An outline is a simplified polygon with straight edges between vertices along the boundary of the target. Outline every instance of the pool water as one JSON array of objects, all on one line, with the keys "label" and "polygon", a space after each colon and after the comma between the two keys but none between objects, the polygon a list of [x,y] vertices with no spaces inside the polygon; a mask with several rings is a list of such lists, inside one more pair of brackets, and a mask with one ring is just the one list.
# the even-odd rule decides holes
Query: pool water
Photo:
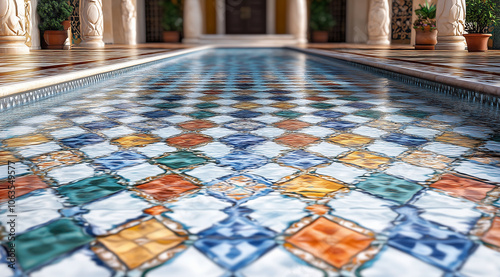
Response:
[{"label": "pool water", "polygon": [[[4,247],[0,252],[0,276],[168,276],[500,276],[500,116],[476,105],[463,102],[332,61],[283,49],[217,49],[191,54],[90,87],[5,112],[0,127],[0,215]],[[16,214],[16,272],[9,270],[7,259],[9,221]],[[14,210],[8,210],[9,162],[14,163],[16,195]]]}]

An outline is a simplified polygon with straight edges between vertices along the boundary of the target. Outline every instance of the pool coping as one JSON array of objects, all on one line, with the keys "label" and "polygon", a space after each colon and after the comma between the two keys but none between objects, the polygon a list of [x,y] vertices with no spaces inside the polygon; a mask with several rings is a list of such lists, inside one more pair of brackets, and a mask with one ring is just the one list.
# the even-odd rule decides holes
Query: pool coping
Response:
[{"label": "pool coping", "polygon": [[376,68],[417,78],[446,85],[453,87],[472,91],[473,92],[477,92],[496,97],[500,97],[500,87],[449,76],[445,76],[435,73],[414,68],[409,68],[382,63],[373,59],[362,57],[356,57],[356,54],[345,55],[345,53],[338,53],[331,51],[288,46],[284,48],[318,56],[322,56],[332,58],[366,66]]}]

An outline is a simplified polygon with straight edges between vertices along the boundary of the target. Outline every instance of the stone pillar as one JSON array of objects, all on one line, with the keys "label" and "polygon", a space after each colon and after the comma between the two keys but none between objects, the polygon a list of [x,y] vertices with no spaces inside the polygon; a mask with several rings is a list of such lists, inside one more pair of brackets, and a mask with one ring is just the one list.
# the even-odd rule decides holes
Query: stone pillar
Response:
[{"label": "stone pillar", "polygon": [[307,4],[306,0],[288,0],[288,27],[290,34],[292,34],[298,42],[298,43],[303,44],[307,43],[307,28],[308,24],[307,19]]},{"label": "stone pillar", "polygon": [[216,0],[216,33],[219,34],[225,34],[225,15],[226,9],[225,4],[225,0]]},{"label": "stone pillar", "polygon": [[436,50],[465,50],[465,42],[463,35],[464,31],[465,11],[465,0],[437,0],[437,6],[436,17],[438,34],[437,41]]},{"label": "stone pillar", "polygon": [[30,49],[39,49],[41,48],[40,41],[40,32],[38,27],[39,21],[39,17],[36,8],[38,4],[38,0],[30,0],[31,12],[31,17],[27,17],[27,20],[30,20],[31,32],[31,44]]},{"label": "stone pillar", "polygon": [[81,31],[82,41],[79,46],[83,47],[92,48],[104,48],[103,35],[104,31],[103,24],[103,19],[102,0],[80,0],[80,13]]},{"label": "stone pillar", "polygon": [[132,45],[137,45],[137,15],[135,7],[131,0],[121,0],[122,22],[124,33],[124,38],[125,44]]},{"label": "stone pillar", "polygon": [[25,54],[29,53],[29,49],[26,45],[26,27],[25,4],[24,0],[2,0],[0,3],[0,53],[17,54]]},{"label": "stone pillar", "polygon": [[369,8],[368,21],[368,39],[367,44],[376,45],[390,45],[390,25],[391,23],[389,3],[388,0],[370,0]]},{"label": "stone pillar", "polygon": [[266,29],[266,33],[269,34],[275,34],[276,30],[275,32],[276,10],[276,5],[275,0],[267,0],[266,3],[267,4],[266,11],[267,20],[266,23],[267,24]]},{"label": "stone pillar", "polygon": [[203,23],[203,18],[200,0],[185,0],[184,3],[184,22],[183,20],[184,36],[183,43],[194,44],[198,43],[200,37],[202,33]]}]

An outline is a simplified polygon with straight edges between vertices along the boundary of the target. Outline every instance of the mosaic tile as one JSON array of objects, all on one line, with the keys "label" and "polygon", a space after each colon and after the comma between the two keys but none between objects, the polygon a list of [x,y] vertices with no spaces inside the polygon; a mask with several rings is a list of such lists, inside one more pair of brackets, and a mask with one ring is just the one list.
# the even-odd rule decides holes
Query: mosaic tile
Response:
[{"label": "mosaic tile", "polygon": [[348,116],[344,116],[341,118],[343,121],[347,121],[357,123],[365,123],[371,121],[372,119],[366,117],[351,115],[346,115]]},{"label": "mosaic tile", "polygon": [[496,187],[496,186],[485,183],[479,181],[450,174],[445,174],[440,177],[440,180],[432,184],[431,187],[444,191],[449,194],[456,197],[462,197],[469,200],[474,201],[480,201],[485,198],[487,193]]},{"label": "mosaic tile", "polygon": [[334,192],[344,187],[343,185],[335,182],[330,181],[311,175],[302,175],[296,178],[295,178],[290,181],[280,184],[280,188],[289,193],[298,194],[306,197],[319,198],[323,197],[332,192]]},{"label": "mosaic tile", "polygon": [[489,137],[493,132],[491,129],[485,127],[477,126],[460,126],[453,129],[453,132],[479,139],[485,139]]},{"label": "mosaic tile", "polygon": [[396,115],[392,114],[394,115],[386,115],[383,119],[387,121],[398,123],[409,123],[417,119],[414,118],[400,115]]},{"label": "mosaic tile", "polygon": [[116,172],[116,173],[132,183],[135,182],[164,173],[164,170],[156,166],[148,164],[149,163],[142,163],[140,164],[121,169]]},{"label": "mosaic tile", "polygon": [[448,157],[432,153],[433,152],[418,151],[414,151],[409,155],[402,158],[402,161],[418,166],[429,167],[436,169],[444,169],[455,159],[448,158]]},{"label": "mosaic tile", "polygon": [[465,263],[460,270],[460,273],[466,276],[492,276],[500,271],[500,267],[498,262],[500,259],[500,254],[496,251],[482,245],[479,245],[477,249],[471,254]]},{"label": "mosaic tile", "polygon": [[427,144],[423,147],[423,150],[425,150],[437,153],[445,156],[452,157],[458,157],[462,155],[470,149],[465,147],[460,146],[437,142],[432,142]]},{"label": "mosaic tile", "polygon": [[185,239],[166,227],[155,219],[150,219],[132,227],[123,230],[115,234],[98,238],[97,241],[106,246],[106,248],[115,254],[129,269],[133,269],[150,260],[165,251],[175,247],[183,242]]},{"label": "mosaic tile", "polygon": [[338,162],[334,162],[329,165],[330,166],[318,168],[315,172],[319,174],[332,177],[345,183],[352,183],[356,181],[360,177],[368,172],[365,170],[350,166],[347,166]]},{"label": "mosaic tile", "polygon": [[480,148],[487,150],[488,151],[496,152],[500,152],[500,142],[488,141]]},{"label": "mosaic tile", "polygon": [[496,216],[493,220],[491,226],[482,238],[482,241],[500,248],[500,217]]},{"label": "mosaic tile", "polygon": [[236,148],[239,149],[245,149],[251,146],[257,145],[262,143],[266,140],[262,137],[249,134],[234,134],[220,139],[220,141],[226,144]]},{"label": "mosaic tile", "polygon": [[309,145],[318,141],[320,139],[316,137],[311,135],[310,135],[298,133],[291,133],[293,134],[288,134],[275,139],[275,141],[284,145],[296,148],[303,147]]},{"label": "mosaic tile", "polygon": [[249,120],[241,120],[239,121],[235,121],[227,123],[224,126],[227,128],[238,131],[253,131],[264,127],[266,124],[260,122]]},{"label": "mosaic tile", "polygon": [[254,198],[254,197],[262,195],[269,192],[271,190],[267,187],[271,184],[259,177],[247,174],[236,174],[221,178],[209,183],[207,188],[210,193],[228,201],[240,203],[247,201],[250,197]]},{"label": "mosaic tile", "polygon": [[431,178],[435,172],[434,170],[417,166],[416,166],[401,162],[396,162],[389,166],[385,173],[395,176],[403,178],[411,181],[422,182],[427,180]]},{"label": "mosaic tile", "polygon": [[126,187],[118,183],[118,180],[109,175],[102,175],[100,176],[94,177],[86,179],[70,184],[59,187],[57,190],[59,193],[67,197],[69,202],[74,205],[80,205],[109,195],[122,190]]},{"label": "mosaic tile", "polygon": [[297,170],[290,168],[281,166],[277,164],[273,163],[269,163],[257,169],[251,170],[250,169],[249,173],[264,177],[265,178],[270,181],[275,182],[281,179],[286,176],[290,175],[297,171]]},{"label": "mosaic tile", "polygon": [[356,186],[370,193],[381,197],[387,199],[395,201],[401,204],[404,204],[413,197],[413,195],[422,189],[422,187],[414,183],[410,182],[384,174],[378,173],[372,175],[365,180],[360,182]]},{"label": "mosaic tile", "polygon": [[350,149],[324,142],[322,142],[319,144],[308,147],[308,150],[314,152],[320,153],[324,155],[324,156],[333,157],[337,156],[342,153],[348,151]]},{"label": "mosaic tile", "polygon": [[213,163],[209,163],[202,166],[200,166],[192,170],[185,172],[186,174],[197,178],[203,182],[207,182],[230,174],[234,171],[230,169],[229,168],[217,166]]},{"label": "mosaic tile", "polygon": [[[25,175],[27,176],[17,177],[14,182],[15,188],[15,192],[16,198],[26,194],[39,189],[43,189],[48,187],[46,183],[41,180],[38,176],[34,175]],[[11,184],[6,180],[0,182],[0,202],[6,202],[10,199],[9,194]]]},{"label": "mosaic tile", "polygon": [[378,138],[387,134],[385,131],[375,128],[363,126],[359,127],[358,127],[352,130],[352,133],[368,137],[373,138]]},{"label": "mosaic tile", "polygon": [[173,153],[165,157],[157,159],[156,162],[160,164],[165,165],[173,169],[177,169],[201,164],[207,161],[207,159],[195,155],[194,153],[185,151],[183,151],[179,152]]},{"label": "mosaic tile", "polygon": [[[14,176],[19,176],[27,174],[32,173],[31,169],[26,165],[21,163],[16,162]],[[8,178],[9,174],[8,173],[9,171],[8,164],[4,164],[6,165],[0,165],[0,180]]]},{"label": "mosaic tile", "polygon": [[335,120],[330,120],[332,121],[327,121],[320,123],[321,126],[334,129],[337,130],[342,131],[353,128],[357,126],[357,124],[345,121]]},{"label": "mosaic tile", "polygon": [[413,136],[406,135],[398,133],[393,133],[383,139],[386,141],[391,142],[406,146],[412,147],[419,146],[428,142],[426,139]]},{"label": "mosaic tile", "polygon": [[51,140],[49,138],[41,134],[37,134],[35,135],[31,135],[19,137],[10,138],[10,139],[3,140],[2,144],[8,147],[20,147],[34,145],[45,143],[49,142]]},{"label": "mosaic tile", "polygon": [[325,158],[318,156],[306,151],[302,150],[295,150],[297,151],[290,152],[283,156],[278,159],[278,162],[291,166],[296,167],[301,169],[305,169],[329,162],[329,160]]},{"label": "mosaic tile", "polygon": [[297,119],[308,123],[315,124],[317,123],[325,120],[325,118],[308,114],[301,116]]},{"label": "mosaic tile", "polygon": [[117,146],[109,144],[108,142],[103,142],[101,143],[95,144],[82,147],[82,148],[79,149],[84,153],[91,158],[94,158],[103,156],[108,155],[118,150],[119,149]]},{"label": "mosaic tile", "polygon": [[500,157],[499,157],[493,153],[481,152],[472,152],[474,153],[465,156],[467,159],[481,163],[488,164],[496,164],[500,163]]},{"label": "mosaic tile", "polygon": [[68,147],[75,148],[79,148],[85,146],[99,143],[104,141],[105,140],[101,137],[95,134],[89,133],[85,133],[87,134],[82,134],[80,135],[62,139],[60,140],[62,144],[66,145]]},{"label": "mosaic tile", "polygon": [[84,127],[90,130],[102,130],[112,128],[119,125],[119,124],[113,121],[109,121],[99,121],[91,122],[81,125]]},{"label": "mosaic tile", "polygon": [[108,269],[97,262],[95,257],[90,251],[86,249],[82,249],[77,251],[69,256],[70,257],[65,257],[60,261],[51,264],[44,267],[40,270],[32,272],[30,275],[34,277],[42,277],[58,275],[62,272],[69,275],[76,277],[84,277],[88,275],[97,276],[111,276],[112,272]]},{"label": "mosaic tile", "polygon": [[470,148],[479,144],[481,142],[480,141],[472,139],[469,138],[455,133],[447,132],[435,138],[437,142],[438,141],[452,144]]},{"label": "mosaic tile", "polygon": [[50,133],[52,137],[58,139],[75,136],[78,135],[85,133],[85,132],[86,131],[79,127],[71,127],[67,128],[64,128]]},{"label": "mosaic tile", "polygon": [[407,126],[403,131],[407,134],[414,136],[422,137],[427,139],[431,139],[437,135],[441,133],[442,132],[433,129],[415,126]]},{"label": "mosaic tile", "polygon": [[137,147],[147,145],[153,143],[159,142],[159,138],[145,134],[134,134],[136,135],[131,135],[111,140],[111,143],[118,144],[121,146],[125,148]]},{"label": "mosaic tile", "polygon": [[35,131],[36,131],[36,128],[31,127],[27,126],[13,126],[15,127],[11,127],[3,131],[0,131],[0,139],[7,139],[13,137],[26,135]]},{"label": "mosaic tile", "polygon": [[299,120],[291,119],[293,120],[287,120],[276,123],[273,125],[279,128],[291,131],[295,131],[310,126],[310,124]]},{"label": "mosaic tile", "polygon": [[355,151],[340,159],[338,160],[346,163],[350,163],[358,166],[370,169],[375,169],[379,167],[381,165],[388,163],[391,159],[379,156],[377,156],[366,152],[356,151]]},{"label": "mosaic tile", "polygon": [[[16,245],[19,255],[18,257],[19,263],[23,269],[30,270],[62,254],[70,251],[93,240],[94,239],[82,230],[84,229],[75,224],[71,219],[63,218],[42,227],[18,236]],[[53,237],[59,238],[55,242]]]},{"label": "mosaic tile", "polygon": [[220,159],[219,162],[222,166],[229,166],[236,170],[243,170],[245,169],[259,167],[267,163],[267,159],[263,156],[257,155],[244,151],[235,151]]},{"label": "mosaic tile", "polygon": [[459,163],[454,169],[455,171],[475,177],[496,183],[500,183],[500,172],[498,169],[498,167],[489,165],[479,164],[466,160]]},{"label": "mosaic tile", "polygon": [[316,220],[286,240],[288,242],[304,250],[334,266],[339,269],[346,264],[354,257],[369,246],[373,240],[372,238],[344,227],[327,219],[321,217]]},{"label": "mosaic tile", "polygon": [[85,164],[80,164],[69,166],[56,168],[50,171],[47,176],[55,180],[60,185],[66,184],[75,181],[83,179],[90,177],[94,175],[94,170],[89,164],[83,163]]},{"label": "mosaic tile", "polygon": [[362,146],[371,142],[372,142],[372,139],[367,137],[353,134],[345,133],[329,138],[328,141],[331,142],[336,143],[344,146],[351,147],[355,147]]},{"label": "mosaic tile", "polygon": [[160,143],[149,144],[149,145],[143,147],[139,147],[134,149],[133,150],[142,154],[150,158],[154,157],[161,156],[168,152],[173,152],[177,150],[176,148],[172,147],[160,142]]},{"label": "mosaic tile", "polygon": [[109,156],[97,159],[94,162],[94,164],[98,165],[98,168],[104,168],[112,170],[117,170],[143,162],[146,157],[131,151],[120,151],[113,153]]}]

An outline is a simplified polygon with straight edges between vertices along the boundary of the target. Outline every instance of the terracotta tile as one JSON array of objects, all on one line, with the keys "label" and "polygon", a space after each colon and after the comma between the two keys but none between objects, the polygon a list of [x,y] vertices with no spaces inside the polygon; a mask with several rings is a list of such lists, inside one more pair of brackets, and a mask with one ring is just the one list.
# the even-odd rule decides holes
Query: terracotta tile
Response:
[{"label": "terracotta tile", "polygon": [[376,120],[365,124],[368,126],[372,127],[377,128],[388,131],[394,131],[400,129],[402,126],[403,125],[398,123],[382,120]]},{"label": "terracotta tile", "polygon": [[187,148],[195,146],[212,141],[212,138],[208,136],[190,133],[188,134],[183,134],[166,140],[167,143],[173,146],[183,148]]},{"label": "terracotta tile", "polygon": [[456,133],[450,132],[446,132],[436,138],[436,141],[439,141],[457,145],[465,147],[471,148],[481,143],[481,141],[469,138],[465,136],[460,135]]},{"label": "terracotta tile", "polygon": [[[15,189],[15,193],[16,197],[18,197],[26,194],[38,189],[41,189],[49,187],[37,176],[35,175],[28,175],[21,177],[16,177],[14,183]],[[9,186],[11,186],[10,182],[5,181],[0,183],[0,202],[8,201],[9,197]]]},{"label": "terracotta tile", "polygon": [[208,95],[200,97],[197,99],[208,102],[213,101],[220,99],[220,97],[213,95]]},{"label": "terracotta tile", "polygon": [[419,166],[429,167],[437,169],[443,169],[447,167],[454,159],[449,158],[445,156],[437,154],[431,152],[419,151],[415,151],[407,156],[401,159],[405,162]]},{"label": "terracotta tile", "polygon": [[276,139],[275,140],[276,142],[293,147],[303,147],[313,143],[319,140],[319,138],[306,134],[302,134],[298,133],[300,134],[289,134]]},{"label": "terracotta tile", "polygon": [[290,131],[294,131],[310,126],[310,124],[299,120],[291,119],[292,120],[287,120],[276,123],[275,124],[276,127],[278,128],[285,129]]},{"label": "terracotta tile", "polygon": [[305,99],[313,101],[324,101],[328,100],[328,98],[319,96],[309,96],[311,97],[306,97]]},{"label": "terracotta tile", "polygon": [[326,139],[330,142],[336,143],[342,145],[350,147],[353,147],[362,146],[371,142],[373,140],[370,138],[359,135],[347,133],[345,133]]},{"label": "terracotta tile", "polygon": [[139,147],[143,146],[160,141],[160,139],[156,137],[150,135],[144,134],[133,134],[135,135],[131,135],[111,140],[112,143],[117,143],[126,148],[135,147]]},{"label": "terracotta tile", "polygon": [[297,106],[297,104],[290,103],[284,102],[277,102],[279,103],[275,103],[271,104],[272,107],[282,109],[289,109],[293,108]]},{"label": "terracotta tile", "polygon": [[193,120],[191,121],[190,121],[179,124],[179,126],[183,128],[188,130],[193,131],[204,129],[211,128],[215,126],[215,124],[209,121],[205,120]]},{"label": "terracotta tile", "polygon": [[44,143],[50,141],[50,139],[45,136],[41,134],[34,134],[36,135],[32,135],[16,137],[4,140],[2,143],[8,147],[19,147],[33,145]]},{"label": "terracotta tile", "polygon": [[315,205],[311,205],[307,207],[306,208],[306,209],[315,214],[319,215],[323,215],[329,212],[330,210],[331,209],[327,206],[318,204],[313,204]]},{"label": "terracotta tile", "polygon": [[160,178],[150,182],[137,186],[138,189],[150,195],[154,198],[160,201],[165,201],[176,198],[182,194],[188,191],[199,188],[199,187],[177,175],[167,175]]},{"label": "terracotta tile", "polygon": [[243,109],[249,109],[247,110],[258,108],[262,106],[263,105],[251,102],[243,102],[232,105],[234,108]]},{"label": "terracotta tile", "polygon": [[344,187],[343,185],[338,183],[326,180],[322,178],[311,175],[303,175],[281,184],[279,186],[287,192],[299,194],[306,197],[323,197],[329,193],[336,191]]},{"label": "terracotta tile", "polygon": [[370,237],[351,230],[327,219],[321,217],[302,229],[288,239],[286,241],[310,253],[316,257],[321,259],[337,268],[340,268],[349,262],[354,257],[363,250],[369,247],[369,246],[374,239]]},{"label": "terracotta tile", "polygon": [[180,244],[186,239],[179,236],[159,222],[154,218],[123,230],[116,234],[98,238],[97,241],[104,245],[110,251],[116,255],[130,270],[138,267],[144,263],[156,257],[163,252]]},{"label": "terracotta tile", "polygon": [[17,162],[18,160],[17,158],[13,156],[13,154],[7,151],[0,151],[0,165],[8,164],[9,160],[11,162]]},{"label": "terracotta tile", "polygon": [[159,215],[167,211],[169,211],[170,210],[164,207],[165,206],[157,205],[159,206],[154,206],[150,208],[144,210],[144,213],[149,214],[155,216],[155,215]]},{"label": "terracotta tile", "polygon": [[490,244],[500,247],[500,217],[496,216],[498,217],[495,217],[490,228],[482,238],[483,241]]},{"label": "terracotta tile", "polygon": [[443,174],[440,180],[432,184],[431,187],[439,189],[448,192],[452,195],[458,197],[462,197],[468,199],[472,201],[480,201],[486,197],[487,193],[497,186],[481,182],[476,180],[465,178],[450,174]]},{"label": "terracotta tile", "polygon": [[82,153],[78,152],[74,153],[70,151],[60,151],[47,154],[31,159],[33,163],[35,163],[39,169],[44,170],[53,167],[63,165],[69,165],[77,163],[81,161],[84,157]]},{"label": "terracotta tile", "polygon": [[348,163],[371,169],[375,169],[379,167],[381,165],[389,162],[390,160],[391,159],[375,155],[365,152],[360,151],[356,151],[351,153],[345,157],[338,160]]}]

